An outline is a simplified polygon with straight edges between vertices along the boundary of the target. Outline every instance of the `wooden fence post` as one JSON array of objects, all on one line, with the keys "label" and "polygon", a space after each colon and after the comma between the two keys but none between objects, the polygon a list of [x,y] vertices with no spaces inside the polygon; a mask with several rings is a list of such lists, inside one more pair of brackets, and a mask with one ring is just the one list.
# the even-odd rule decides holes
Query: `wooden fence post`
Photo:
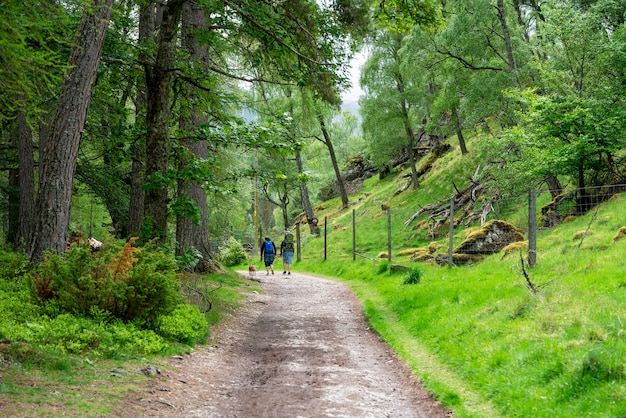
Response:
[{"label": "wooden fence post", "polygon": [[454,228],[454,192],[450,200],[450,206],[449,229],[449,239],[448,260],[448,266],[452,268],[453,262],[453,248]]},{"label": "wooden fence post", "polygon": [[324,260],[327,260],[327,216],[325,216],[324,219]]},{"label": "wooden fence post", "polygon": [[300,262],[301,260],[301,245],[300,238],[301,240],[300,231],[300,223],[297,223],[296,228],[296,241],[297,257],[297,261]]},{"label": "wooden fence post", "polygon": [[353,209],[352,212],[352,243],[353,261],[357,260],[356,259],[356,226],[355,213],[355,209]]},{"label": "wooden fence post", "polygon": [[388,230],[388,260],[390,264],[392,260],[392,239],[391,218],[391,209],[389,206],[387,209]]},{"label": "wooden fence post", "polygon": [[536,265],[537,236],[536,209],[536,192],[534,188],[529,189],[528,208],[528,264],[531,268]]}]

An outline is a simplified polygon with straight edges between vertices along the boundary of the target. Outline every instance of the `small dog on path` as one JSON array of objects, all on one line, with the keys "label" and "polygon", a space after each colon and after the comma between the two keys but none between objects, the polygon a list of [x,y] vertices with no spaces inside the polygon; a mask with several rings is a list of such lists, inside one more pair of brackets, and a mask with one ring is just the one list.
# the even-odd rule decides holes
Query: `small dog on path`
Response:
[{"label": "small dog on path", "polygon": [[250,278],[254,278],[256,275],[256,266],[254,264],[250,264],[252,265],[249,265],[249,274]]}]

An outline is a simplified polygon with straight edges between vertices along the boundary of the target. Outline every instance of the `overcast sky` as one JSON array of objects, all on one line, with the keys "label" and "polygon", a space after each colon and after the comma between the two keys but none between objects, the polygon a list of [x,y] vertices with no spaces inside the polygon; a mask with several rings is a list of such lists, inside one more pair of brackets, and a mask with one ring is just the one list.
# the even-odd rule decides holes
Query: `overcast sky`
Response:
[{"label": "overcast sky", "polygon": [[365,60],[365,53],[361,52],[356,55],[352,61],[351,66],[351,77],[352,88],[342,94],[342,98],[345,105],[357,104],[359,98],[362,93],[362,91],[359,86],[360,69],[363,64]]}]

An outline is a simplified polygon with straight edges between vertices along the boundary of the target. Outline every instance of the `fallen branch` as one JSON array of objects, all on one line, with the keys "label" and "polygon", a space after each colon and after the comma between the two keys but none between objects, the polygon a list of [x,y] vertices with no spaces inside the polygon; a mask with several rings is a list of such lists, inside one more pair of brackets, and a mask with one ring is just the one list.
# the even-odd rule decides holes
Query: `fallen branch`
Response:
[{"label": "fallen branch", "polygon": [[537,288],[533,282],[532,282],[527,273],[525,267],[523,256],[523,252],[524,251],[520,250],[520,257],[522,272],[526,280],[527,286],[532,292],[534,295],[538,292]]},{"label": "fallen branch", "polygon": [[577,249],[577,253],[580,248],[584,240],[587,235],[592,223],[595,219],[597,215],[599,209],[599,205],[595,207],[597,208],[596,209],[587,227],[582,236],[578,246]]}]

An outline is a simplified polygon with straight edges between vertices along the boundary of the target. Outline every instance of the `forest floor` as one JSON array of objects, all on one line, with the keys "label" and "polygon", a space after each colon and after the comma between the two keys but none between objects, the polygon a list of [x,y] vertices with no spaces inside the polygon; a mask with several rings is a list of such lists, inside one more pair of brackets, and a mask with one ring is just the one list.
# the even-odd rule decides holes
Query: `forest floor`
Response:
[{"label": "forest floor", "polygon": [[213,332],[207,345],[197,347],[190,355],[170,358],[144,388],[130,393],[114,416],[125,417],[310,417],[392,417],[443,418],[452,416],[422,388],[409,369],[367,324],[358,300],[346,284],[297,273],[268,275],[264,271],[256,273],[260,291],[250,291],[247,300],[234,316],[225,320]]}]

